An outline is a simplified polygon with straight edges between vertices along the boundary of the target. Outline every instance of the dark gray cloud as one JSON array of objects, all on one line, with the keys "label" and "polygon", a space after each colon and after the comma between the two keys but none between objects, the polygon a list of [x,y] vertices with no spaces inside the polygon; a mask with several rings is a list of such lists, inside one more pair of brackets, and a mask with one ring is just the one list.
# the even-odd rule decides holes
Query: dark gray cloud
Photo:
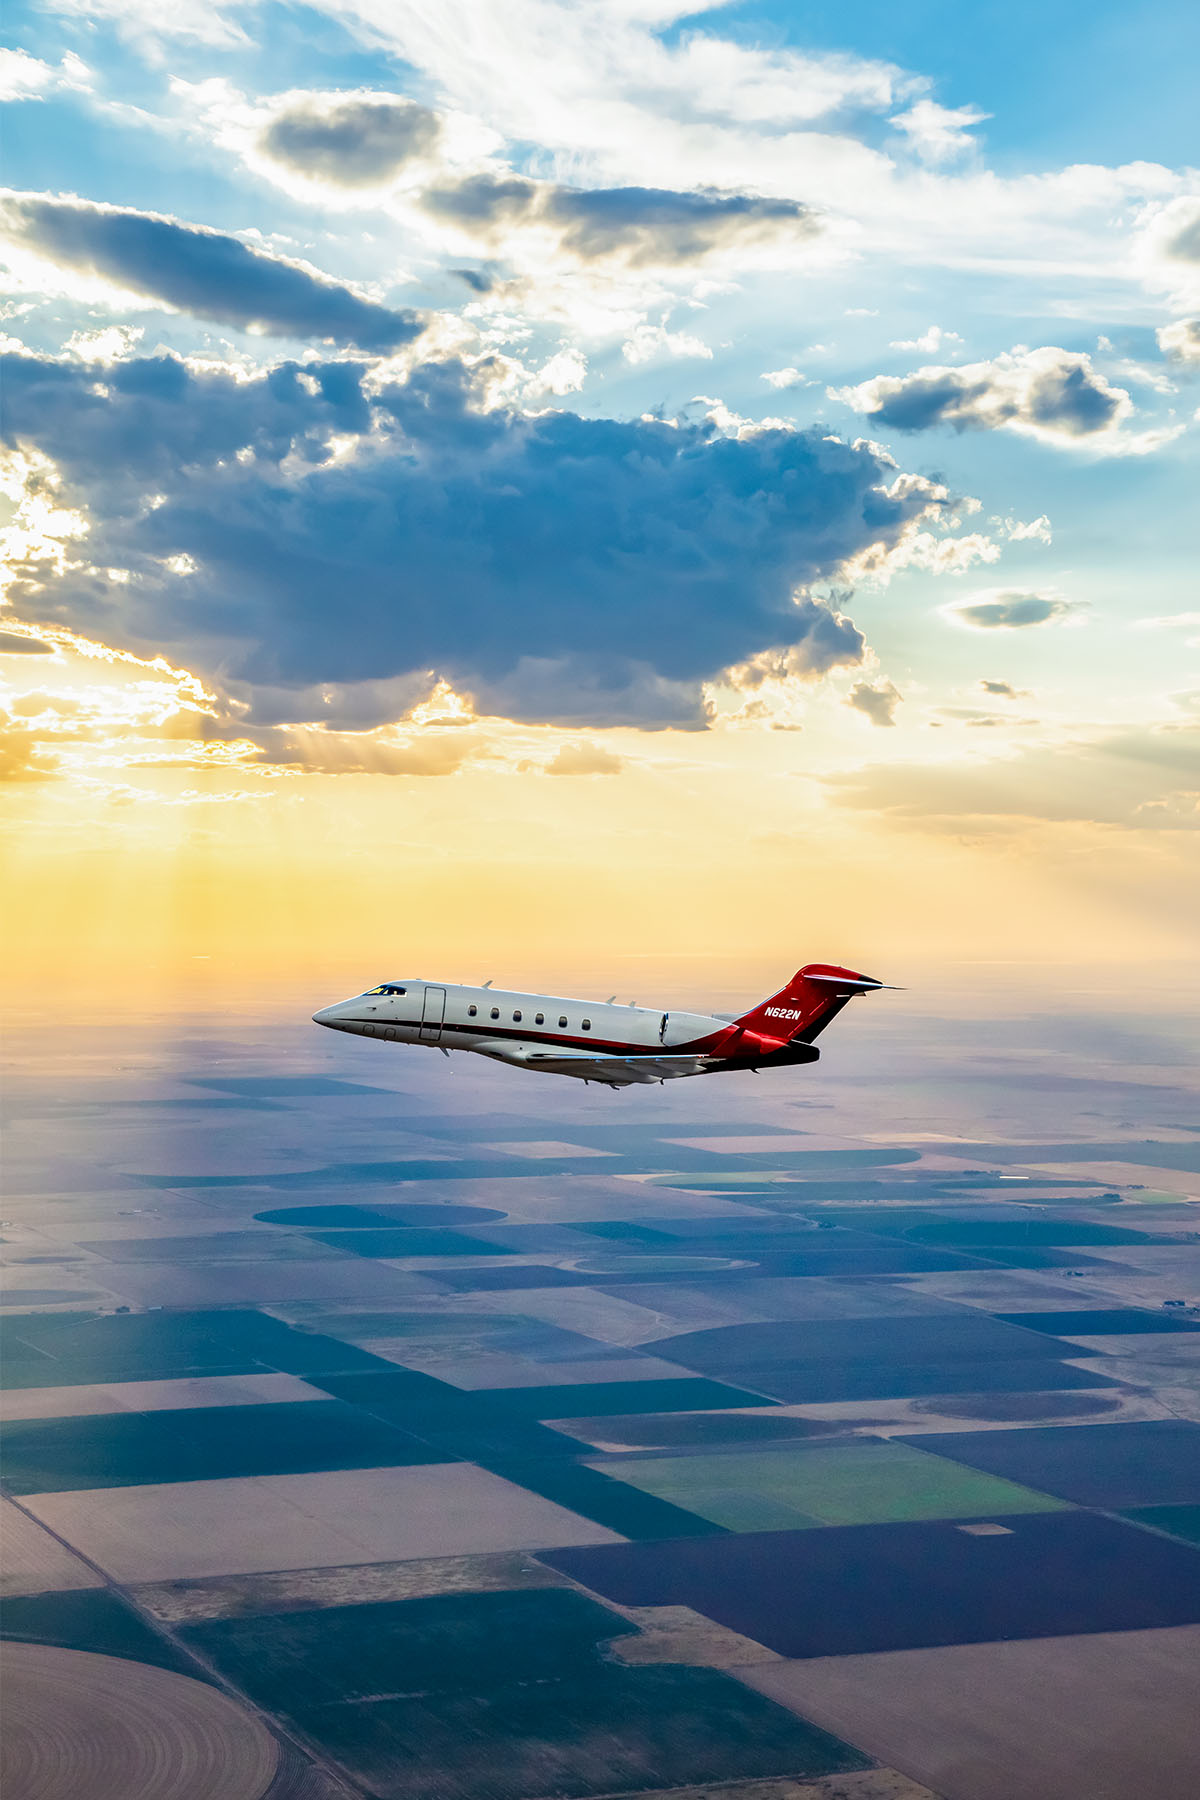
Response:
[{"label": "dark gray cloud", "polygon": [[745,244],[784,234],[797,238],[814,235],[821,227],[811,210],[797,201],[710,190],[680,191],[639,187],[581,189],[509,175],[504,177],[485,173],[433,187],[422,195],[422,205],[436,216],[490,237],[520,223],[535,222],[556,228],[561,246],[584,261],[618,258],[631,266],[676,265],[698,261],[720,247]]},{"label": "dark gray cloud", "polygon": [[[161,356],[105,368],[11,356],[4,371],[9,439],[41,450],[58,464],[70,502],[89,511],[88,570],[32,571],[26,610],[141,649],[164,650],[227,681],[270,691],[271,716],[287,717],[280,691],[336,683],[356,690],[360,724],[374,723],[367,685],[432,671],[475,693],[482,709],[572,724],[705,724],[701,685],[725,668],[776,650],[811,672],[862,657],[862,635],[823,602],[796,594],[869,546],[892,547],[910,522],[941,502],[925,482],[894,483],[895,467],[869,445],[784,426],[727,437],[710,422],[615,421],[481,405],[461,364],[429,363],[368,399],[356,364],[281,365],[247,382]],[[114,585],[101,571],[128,568],[136,579]],[[397,716],[380,689],[378,717]]]},{"label": "dark gray cloud", "polygon": [[877,727],[895,727],[895,712],[902,699],[901,694],[889,680],[875,685],[859,682],[853,687],[847,697],[847,704],[860,711]]},{"label": "dark gray cloud", "polygon": [[881,376],[833,395],[866,415],[870,423],[911,433],[945,425],[957,431],[1011,428],[1033,433],[1051,441],[1080,442],[1115,431],[1132,410],[1127,392],[1112,386],[1093,367],[1088,356],[1051,346],[1032,351],[1020,349],[987,362],[959,367],[926,367],[902,377]]},{"label": "dark gray cloud", "polygon": [[96,205],[82,200],[11,194],[0,201],[0,229],[58,266],[97,274],[121,286],[196,316],[247,329],[387,354],[414,339],[424,327],[415,313],[385,307],[292,262],[252,249],[234,237],[150,214]]},{"label": "dark gray cloud", "polygon": [[[1076,610],[1072,603],[1058,595],[1029,592],[1008,591],[983,594],[962,602],[954,603],[944,609],[946,616],[978,629],[1016,629],[1040,626],[1068,617]],[[994,685],[982,683],[991,692],[1003,690],[1004,684]]]},{"label": "dark gray cloud", "polygon": [[347,188],[375,185],[387,179],[410,161],[432,151],[441,131],[436,113],[413,101],[397,97],[349,97],[329,103],[317,97],[296,102],[277,115],[259,138],[261,148],[276,161],[302,173]]},{"label": "dark gray cloud", "polygon": [[9,631],[0,630],[0,654],[53,654],[53,646],[45,641]]}]

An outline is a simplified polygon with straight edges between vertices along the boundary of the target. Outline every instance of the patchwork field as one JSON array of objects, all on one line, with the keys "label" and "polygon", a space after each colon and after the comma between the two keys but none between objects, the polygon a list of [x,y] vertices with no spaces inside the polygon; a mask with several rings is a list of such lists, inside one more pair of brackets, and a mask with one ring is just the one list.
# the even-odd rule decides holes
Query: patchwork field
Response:
[{"label": "patchwork field", "polygon": [[19,1663],[15,1800],[203,1800],[215,1757],[234,1800],[906,1800],[1015,1800],[991,1772],[1016,1770],[1023,1800],[1190,1800],[1187,1658],[1200,1618],[1200,1296],[1192,1283],[1186,1202],[1155,1202],[1105,1178],[1035,1170],[1021,1156],[1062,1147],[1058,1101],[1019,1132],[926,1139],[923,1114],[868,1142],[830,1100],[679,1084],[614,1108],[484,1069],[477,1086],[393,1084],[418,1063],[382,1057],[379,1087],[355,1080],[357,1045],[308,1039],[292,1055],[233,1035],[154,1048],[154,1079],[135,1090],[107,1052],[75,1071],[86,1105],[60,1103],[61,1073],[25,1094],[3,1252],[17,1272],[0,1323],[6,1638]]}]

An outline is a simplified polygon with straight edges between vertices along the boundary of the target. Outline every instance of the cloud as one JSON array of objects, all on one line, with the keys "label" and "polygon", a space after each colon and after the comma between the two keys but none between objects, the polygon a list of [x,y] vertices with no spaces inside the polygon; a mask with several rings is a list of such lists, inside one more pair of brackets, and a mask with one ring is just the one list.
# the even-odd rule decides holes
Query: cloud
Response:
[{"label": "cloud", "polygon": [[18,244],[55,265],[90,274],[175,309],[242,328],[386,353],[414,340],[424,327],[414,313],[389,309],[297,263],[250,248],[237,238],[161,216],[66,198],[11,194],[0,198],[0,229]]},{"label": "cloud", "polygon": [[890,348],[902,350],[917,350],[927,354],[936,353],[944,344],[963,343],[960,334],[944,330],[935,324],[930,326],[921,336],[910,340],[895,340],[890,343]]},{"label": "cloud", "polygon": [[298,98],[275,115],[258,140],[263,154],[299,173],[345,188],[379,185],[394,175],[406,164],[433,152],[441,132],[438,116],[428,108],[405,98],[346,96]]},{"label": "cloud", "polygon": [[764,372],[760,378],[774,388],[780,390],[812,385],[811,379],[793,365],[775,370]]},{"label": "cloud", "polygon": [[443,677],[489,712],[569,724],[704,724],[704,683],[765,651],[788,653],[818,669],[861,656],[861,634],[803,591],[873,545],[885,554],[919,518],[937,518],[949,503],[943,489],[897,471],[876,446],[780,425],[722,431],[712,420],[606,419],[498,404],[485,411],[471,373],[459,362],[429,363],[369,390],[356,363],[284,363],[252,377],[163,357],[125,360],[96,373],[75,361],[12,356],[3,365],[10,441],[53,460],[68,499],[88,514],[87,558],[31,564],[12,596],[24,611],[130,647],[171,653],[227,682],[274,690]]},{"label": "cloud", "polygon": [[56,760],[43,752],[34,733],[21,728],[14,728],[0,715],[0,783],[43,780],[53,775],[57,765]]},{"label": "cloud", "polygon": [[858,683],[850,690],[846,704],[860,711],[877,727],[893,727],[895,723],[895,710],[903,697],[889,680],[873,686],[862,682]]},{"label": "cloud", "polygon": [[1177,195],[1165,203],[1148,208],[1136,244],[1137,259],[1150,286],[1167,294],[1172,304],[1182,310],[1200,306],[1200,194],[1194,192]]},{"label": "cloud", "polygon": [[1018,824],[1033,821],[1088,823],[1130,829],[1200,829],[1200,730],[1189,724],[1157,729],[1133,729],[1090,740],[1038,745],[1012,757],[934,765],[888,763],[825,778],[842,804],[922,825],[930,830],[959,832],[984,818]]},{"label": "cloud", "polygon": [[693,334],[682,332],[671,332],[665,326],[646,323],[637,326],[622,347],[623,359],[634,365],[670,358],[696,358],[711,360],[713,355],[711,348]]},{"label": "cloud", "polygon": [[1008,682],[995,680],[981,679],[979,685],[982,691],[991,696],[1012,700],[1028,696],[1028,690],[1018,690]]},{"label": "cloud", "polygon": [[954,623],[981,630],[1005,629],[1010,630],[1037,627],[1063,621],[1079,613],[1079,607],[1056,593],[993,590],[983,590],[964,600],[952,602],[940,609],[942,616]]},{"label": "cloud", "polygon": [[556,776],[580,776],[611,775],[620,773],[625,765],[622,758],[601,746],[591,743],[578,742],[564,744],[553,759],[544,766],[543,773]]},{"label": "cloud", "polygon": [[0,654],[53,654],[53,646],[37,638],[0,629]]},{"label": "cloud", "polygon": [[419,198],[423,210],[485,242],[502,245],[515,228],[536,226],[555,235],[559,249],[586,263],[614,260],[630,268],[668,268],[699,263],[720,250],[739,250],[781,238],[793,242],[817,236],[821,226],[810,208],[794,200],[712,190],[680,191],[647,187],[577,188],[508,173],[484,171],[428,188]]},{"label": "cloud", "polygon": [[2,47],[0,51],[0,103],[42,98],[48,93],[63,90],[89,91],[91,85],[90,71],[77,55],[68,52],[56,68],[19,48]]},{"label": "cloud", "polygon": [[922,98],[905,112],[893,117],[890,123],[907,136],[911,148],[922,161],[935,164],[956,159],[968,151],[977,148],[976,142],[969,134],[972,128],[992,116],[968,105],[955,109],[948,109],[927,98]]},{"label": "cloud", "polygon": [[1093,368],[1089,355],[1051,347],[1030,350],[1020,347],[990,361],[956,367],[930,366],[903,377],[880,376],[854,387],[830,391],[832,396],[866,415],[870,423],[912,433],[947,425],[956,431],[1009,429],[1059,446],[1088,444],[1109,450],[1138,453],[1165,440],[1159,432],[1123,437],[1120,429],[1134,411],[1127,391],[1114,387]]},{"label": "cloud", "polygon": [[483,743],[477,734],[461,731],[413,733],[407,737],[383,732],[359,733],[338,733],[312,726],[249,734],[261,744],[265,761],[305,773],[341,775],[362,774],[436,778],[456,773]]},{"label": "cloud", "polygon": [[1200,318],[1177,320],[1166,326],[1159,328],[1156,335],[1159,348],[1166,355],[1180,362],[1200,365]]}]

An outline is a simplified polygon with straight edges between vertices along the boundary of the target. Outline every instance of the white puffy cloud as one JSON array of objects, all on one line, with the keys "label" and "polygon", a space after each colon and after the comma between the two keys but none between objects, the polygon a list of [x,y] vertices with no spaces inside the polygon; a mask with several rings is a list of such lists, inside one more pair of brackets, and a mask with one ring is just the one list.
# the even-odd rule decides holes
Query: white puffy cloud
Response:
[{"label": "white puffy cloud", "polygon": [[89,91],[92,84],[91,73],[86,64],[74,53],[67,53],[56,67],[19,48],[0,47],[0,103],[8,104],[18,101],[43,98],[48,94],[61,90]]},{"label": "white puffy cloud", "polygon": [[671,332],[666,326],[646,323],[637,326],[630,337],[622,346],[622,354],[625,360],[634,365],[675,358],[696,358],[711,360],[713,355],[711,348],[693,334],[685,332]]},{"label": "white puffy cloud", "polygon": [[1137,256],[1146,281],[1156,291],[1165,292],[1172,306],[1182,311],[1200,307],[1200,193],[1192,191],[1179,194],[1161,204],[1151,205],[1145,211],[1137,245]]},{"label": "white puffy cloud", "polygon": [[921,98],[903,114],[895,115],[890,122],[893,127],[905,134],[912,149],[923,162],[938,164],[955,159],[978,146],[970,134],[973,128],[991,116],[970,105],[950,110],[927,98]]},{"label": "white puffy cloud", "polygon": [[921,336],[910,340],[892,340],[889,348],[904,350],[916,350],[926,354],[934,354],[944,345],[963,343],[960,334],[945,330],[934,323]]},{"label": "white puffy cloud", "polygon": [[1111,454],[1141,454],[1160,447],[1183,428],[1177,426],[1131,434],[1123,429],[1135,411],[1128,392],[1112,385],[1094,368],[1089,355],[1050,346],[1034,349],[1018,347],[989,361],[957,366],[927,366],[901,377],[879,376],[853,387],[829,390],[831,396],[865,415],[872,424],[911,433],[945,426],[957,431],[1006,429],[1061,447],[1085,447]]},{"label": "white puffy cloud", "polygon": [[1173,360],[1186,364],[1200,365],[1200,318],[1179,319],[1158,329],[1156,336],[1160,350]]}]

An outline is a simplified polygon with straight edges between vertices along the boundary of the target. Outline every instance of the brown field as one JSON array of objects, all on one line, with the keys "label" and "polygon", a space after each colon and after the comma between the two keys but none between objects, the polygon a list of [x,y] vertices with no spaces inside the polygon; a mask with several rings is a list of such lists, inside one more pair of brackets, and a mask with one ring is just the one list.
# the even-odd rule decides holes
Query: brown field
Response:
[{"label": "brown field", "polygon": [[229,1577],[214,1580],[142,1585],[136,1593],[139,1604],[161,1621],[173,1624],[258,1614],[386,1602],[454,1593],[475,1593],[567,1585],[565,1578],[540,1564],[522,1551],[452,1557]]},{"label": "brown field", "polygon": [[297,1401],[317,1401],[327,1396],[293,1375],[266,1371],[256,1374],[18,1389],[0,1392],[0,1421],[63,1417]]},{"label": "brown field", "polygon": [[255,1716],[214,1687],[148,1665],[86,1652],[42,1645],[10,1643],[3,1647],[5,1720],[0,1766],[7,1800],[159,1800],[260,1800],[272,1783],[279,1759],[276,1741]]},{"label": "brown field", "polygon": [[148,1485],[32,1495],[25,1502],[30,1512],[50,1525],[119,1581],[140,1582],[481,1553],[502,1550],[621,1542],[616,1534],[474,1465],[455,1463]]},{"label": "brown field", "polygon": [[104,1585],[101,1578],[7,1498],[0,1498],[0,1595],[12,1596]]},{"label": "brown field", "polygon": [[1194,1800],[1200,1789],[1200,1625],[1175,1628],[978,1644],[780,1663],[738,1671],[739,1678],[888,1763],[901,1765],[947,1800]]},{"label": "brown field", "polygon": [[928,1789],[895,1770],[881,1768],[806,1779],[786,1777],[716,1783],[657,1791],[639,1796],[639,1800],[939,1800]]}]

